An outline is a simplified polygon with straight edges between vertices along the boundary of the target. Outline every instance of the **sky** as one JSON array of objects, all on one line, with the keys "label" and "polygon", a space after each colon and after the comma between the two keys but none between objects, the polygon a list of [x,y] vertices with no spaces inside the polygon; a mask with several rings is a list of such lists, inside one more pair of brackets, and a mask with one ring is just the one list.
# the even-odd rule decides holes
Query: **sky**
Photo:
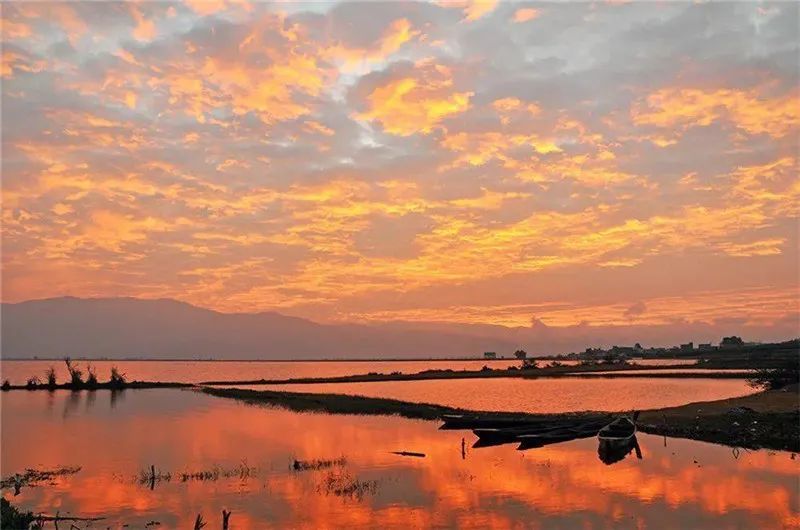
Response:
[{"label": "sky", "polygon": [[224,312],[275,311],[327,323],[400,321],[582,329],[670,329],[675,339],[696,327],[745,329],[756,339],[799,335],[798,144],[800,129],[798,3],[607,2],[261,3],[191,1],[184,3],[3,3],[2,13],[2,300],[12,302],[55,296],[172,298]]}]

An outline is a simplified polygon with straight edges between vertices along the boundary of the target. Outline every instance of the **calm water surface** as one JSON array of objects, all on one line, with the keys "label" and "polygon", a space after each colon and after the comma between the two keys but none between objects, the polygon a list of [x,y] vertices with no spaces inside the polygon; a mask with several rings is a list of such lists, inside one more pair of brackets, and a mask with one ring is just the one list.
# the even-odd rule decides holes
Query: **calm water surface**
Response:
[{"label": "calm water surface", "polygon": [[484,411],[506,411],[542,413],[592,410],[605,411],[641,410],[681,405],[692,402],[709,401],[752,394],[756,391],[743,380],[733,379],[700,379],[631,377],[617,378],[542,377],[535,379],[509,378],[398,381],[356,383],[331,383],[276,385],[233,385],[237,388],[299,392],[343,394],[395,399],[421,403],[428,403]]},{"label": "calm water surface", "polygon": [[[155,361],[140,360],[136,361],[76,361],[83,370],[89,362],[96,370],[100,380],[107,380],[112,366],[117,366],[130,380],[183,382],[192,383],[215,380],[284,379],[306,377],[330,377],[363,374],[371,372],[389,373],[393,372],[412,373],[433,369],[479,370],[486,365],[498,370],[520,365],[519,361],[452,360],[438,361]],[[13,383],[24,384],[33,374],[43,378],[46,370],[51,366],[56,369],[60,381],[69,378],[63,361],[38,361],[0,361],[0,377],[7,378]]]},{"label": "calm water surface", "polygon": [[[586,439],[520,452],[513,445],[469,450],[474,438],[468,431],[437,431],[438,423],[387,417],[330,416],[251,406],[190,391],[158,389],[117,393],[13,392],[2,395],[2,475],[34,467],[82,466],[77,474],[56,479],[55,484],[22,489],[20,495],[2,492],[22,508],[42,512],[107,517],[98,528],[144,528],[149,521],[160,521],[160,528],[191,528],[197,513],[203,513],[211,528],[221,528],[221,509],[232,510],[231,528],[464,528],[631,529],[698,528],[702,529],[793,528],[798,524],[798,462],[785,452],[743,451],[736,456],[730,448],[697,442],[638,435],[643,459],[631,455],[610,467],[598,460],[596,439]],[[347,463],[327,470],[295,472],[291,468],[292,459],[341,458]],[[150,486],[137,480],[140,472],[152,465],[174,476]],[[361,494],[336,493],[329,485],[355,481],[366,485]],[[217,479],[180,481],[179,474],[216,469]],[[406,458],[389,453],[396,450],[420,451],[426,458]],[[225,472],[243,466],[250,471],[244,476]],[[461,437],[467,438],[467,454],[461,454]]]},{"label": "calm water surface", "polygon": [[[363,374],[370,372],[389,373],[393,372],[412,373],[433,369],[477,370],[486,365],[498,370],[521,364],[516,360],[504,360],[488,361],[479,359],[474,360],[390,361],[144,361],[89,361],[96,370],[100,380],[107,380],[112,366],[117,366],[130,380],[183,382],[194,383],[212,380],[284,379],[303,377],[328,377]],[[63,361],[44,360],[26,361],[5,360],[0,362],[0,379],[9,379],[12,384],[24,384],[32,375],[44,379],[45,371],[52,366],[56,370],[59,381],[67,381],[68,375]],[[677,364],[693,364],[695,360],[677,359],[649,359],[634,361],[638,364],[653,366]],[[77,361],[78,366],[85,371],[87,361]],[[578,361],[561,361],[566,365],[576,365]],[[550,361],[541,361],[545,364]]]}]

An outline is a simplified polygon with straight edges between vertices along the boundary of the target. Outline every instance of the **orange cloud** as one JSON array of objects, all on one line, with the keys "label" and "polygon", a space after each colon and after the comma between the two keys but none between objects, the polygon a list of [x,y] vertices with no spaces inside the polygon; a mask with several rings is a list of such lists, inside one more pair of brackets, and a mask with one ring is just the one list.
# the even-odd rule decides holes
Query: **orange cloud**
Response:
[{"label": "orange cloud", "polygon": [[144,41],[148,41],[153,39],[156,33],[155,25],[153,20],[148,19],[142,14],[137,6],[131,4],[130,12],[137,24],[133,31],[133,35],[137,40]]},{"label": "orange cloud", "polygon": [[513,18],[514,22],[519,23],[526,22],[532,20],[536,18],[540,15],[540,10],[533,8],[522,8],[515,11]]},{"label": "orange cloud", "polygon": [[376,46],[365,49],[349,48],[339,44],[324,52],[334,61],[341,64],[340,68],[346,72],[356,71],[361,67],[370,63],[379,63],[385,61],[405,44],[420,35],[420,31],[413,29],[408,19],[402,18],[393,21],[382,35]]},{"label": "orange cloud", "polygon": [[204,16],[213,14],[224,10],[227,6],[225,0],[186,0],[186,4],[199,15]]},{"label": "orange cloud", "polygon": [[777,138],[785,136],[800,127],[800,100],[795,92],[779,97],[770,97],[761,95],[755,90],[718,89],[713,91],[688,88],[669,88],[659,90],[647,96],[646,100],[633,108],[632,115],[634,123],[641,125],[654,125],[660,127],[670,127],[679,126],[685,129],[694,126],[706,126],[720,120],[729,120],[734,126],[751,134],[766,134]]},{"label": "orange cloud", "polygon": [[384,130],[392,134],[403,136],[419,133],[428,134],[445,118],[463,112],[468,109],[473,92],[454,92],[451,70],[444,66],[428,63],[418,67],[417,73],[421,71],[422,75],[417,77],[403,77],[391,80],[375,89],[367,97],[368,110],[358,115],[359,119],[378,121]]},{"label": "orange cloud", "polygon": [[498,0],[440,0],[436,3],[444,7],[461,9],[465,16],[464,20],[470,22],[474,21],[492,12],[498,3]]}]

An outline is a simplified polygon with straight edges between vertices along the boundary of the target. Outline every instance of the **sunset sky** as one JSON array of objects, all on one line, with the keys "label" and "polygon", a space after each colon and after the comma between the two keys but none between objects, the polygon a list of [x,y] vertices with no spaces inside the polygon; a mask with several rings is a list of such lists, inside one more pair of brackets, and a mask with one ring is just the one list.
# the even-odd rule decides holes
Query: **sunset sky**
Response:
[{"label": "sunset sky", "polygon": [[798,240],[800,104],[798,89],[798,3],[705,3],[680,2],[531,4],[457,1],[438,3],[219,3],[5,3],[2,7],[2,300],[8,302],[55,296],[173,298],[220,311],[276,311],[324,322],[427,321],[561,327],[739,325],[762,337],[795,335],[799,326]]}]

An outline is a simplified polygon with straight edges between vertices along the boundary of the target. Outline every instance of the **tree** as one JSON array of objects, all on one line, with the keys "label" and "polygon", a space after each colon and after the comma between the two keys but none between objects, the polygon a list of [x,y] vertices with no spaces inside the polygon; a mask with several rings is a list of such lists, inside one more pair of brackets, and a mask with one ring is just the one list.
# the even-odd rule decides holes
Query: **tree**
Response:
[{"label": "tree", "polygon": [[800,382],[800,365],[797,358],[782,360],[779,365],[769,368],[763,368],[757,369],[753,375],[748,378],[748,383],[753,387],[765,389],[777,389],[782,388],[788,385]]},{"label": "tree", "polygon": [[526,359],[522,359],[523,363],[522,368],[525,369],[537,369],[538,365],[536,359],[530,359],[524,358]]},{"label": "tree", "polygon": [[514,356],[518,359],[525,359],[527,356],[527,352],[523,350],[519,349],[521,350],[517,350],[514,352]]}]

